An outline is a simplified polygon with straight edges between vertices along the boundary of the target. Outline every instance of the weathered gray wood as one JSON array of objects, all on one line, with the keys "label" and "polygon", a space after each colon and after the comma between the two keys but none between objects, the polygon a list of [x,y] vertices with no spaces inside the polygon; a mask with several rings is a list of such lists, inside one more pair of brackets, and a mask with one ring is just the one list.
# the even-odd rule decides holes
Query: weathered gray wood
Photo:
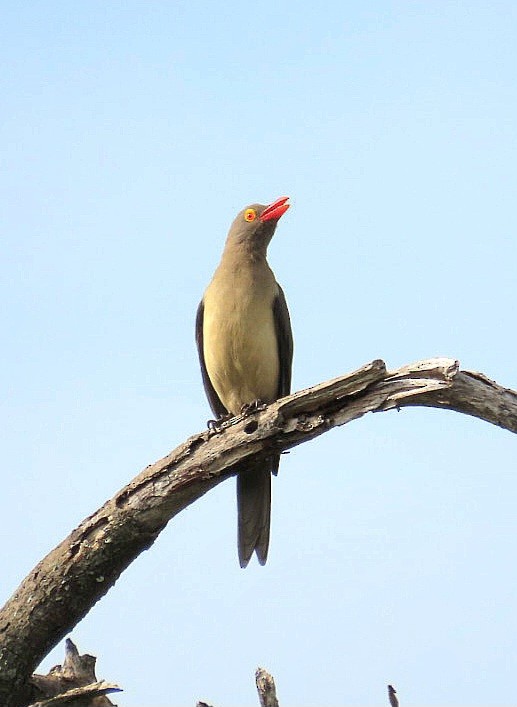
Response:
[{"label": "weathered gray wood", "polygon": [[[69,707],[101,707],[114,704],[104,697],[105,695],[120,691],[120,688],[116,685],[105,681],[101,681],[83,687],[70,689],[69,691],[48,699],[34,703],[28,707],[60,707],[65,705]],[[103,704],[102,699],[108,700]]]},{"label": "weathered gray wood", "polygon": [[122,690],[115,684],[97,680],[95,672],[96,657],[87,654],[80,655],[75,644],[68,638],[65,647],[65,658],[62,665],[54,666],[47,675],[33,675],[31,679],[32,695],[31,699],[37,700],[28,707],[58,707],[63,704],[72,707],[109,707],[114,704],[105,695]]},{"label": "weathered gray wood", "polygon": [[255,675],[256,684],[260,703],[260,707],[280,707],[277,699],[275,683],[273,678],[264,668],[257,668]]},{"label": "weathered gray wood", "polygon": [[452,409],[483,419],[517,433],[517,393],[503,388],[481,374],[460,371],[458,361],[437,357],[389,372],[382,361],[375,361],[354,372],[289,396],[247,417],[240,416],[224,424],[219,432],[207,431],[193,436],[164,458],[144,469],[138,476],[87,519],[33,569],[0,612],[0,704],[10,707],[23,705],[23,696],[30,674],[41,660],[78,622],[115,582],[123,570],[145,549],[149,548],[171,518],[220,482],[239,471],[249,457],[286,450],[310,440],[336,426],[345,424],[369,412],[377,412],[412,405],[422,405]]}]

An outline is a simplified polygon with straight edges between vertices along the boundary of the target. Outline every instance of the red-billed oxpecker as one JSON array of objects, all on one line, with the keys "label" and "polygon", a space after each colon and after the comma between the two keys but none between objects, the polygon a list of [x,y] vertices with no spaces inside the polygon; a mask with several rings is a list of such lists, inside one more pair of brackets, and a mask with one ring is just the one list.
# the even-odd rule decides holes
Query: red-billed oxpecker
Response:
[{"label": "red-billed oxpecker", "polygon": [[[219,420],[250,411],[290,393],[293,343],[289,314],[284,294],[267,262],[267,249],[279,220],[289,207],[288,197],[281,197],[268,206],[254,204],[242,210],[231,224],[221,260],[199,306],[196,321],[196,339],[204,386],[213,413]],[[260,565],[267,561],[270,530],[271,475],[278,472],[279,454],[274,454],[259,463],[251,464],[249,469],[238,474],[237,481],[238,528],[238,548],[240,565],[245,568],[255,550]]]}]

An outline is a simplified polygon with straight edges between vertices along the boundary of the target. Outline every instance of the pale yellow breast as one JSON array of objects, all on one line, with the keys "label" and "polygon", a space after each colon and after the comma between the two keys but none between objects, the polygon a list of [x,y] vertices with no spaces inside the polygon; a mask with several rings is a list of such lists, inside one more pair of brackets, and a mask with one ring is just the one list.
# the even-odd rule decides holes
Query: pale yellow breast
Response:
[{"label": "pale yellow breast", "polygon": [[242,406],[257,399],[268,403],[276,398],[279,378],[278,350],[273,315],[273,302],[278,289],[272,273],[266,264],[266,270],[240,269],[238,273],[220,267],[206,291],[204,299],[204,354],[208,375],[223,405],[233,414],[238,414]]}]

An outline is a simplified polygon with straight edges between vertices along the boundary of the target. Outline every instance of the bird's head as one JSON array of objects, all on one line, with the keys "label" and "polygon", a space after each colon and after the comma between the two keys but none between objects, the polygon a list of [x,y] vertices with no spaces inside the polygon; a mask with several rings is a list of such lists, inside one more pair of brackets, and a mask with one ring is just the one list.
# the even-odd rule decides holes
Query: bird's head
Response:
[{"label": "bird's head", "polygon": [[265,253],[274,233],[279,219],[289,208],[288,197],[281,197],[269,205],[253,204],[243,209],[234,220],[230,229],[227,240],[227,245],[243,245],[255,252],[261,252]]}]

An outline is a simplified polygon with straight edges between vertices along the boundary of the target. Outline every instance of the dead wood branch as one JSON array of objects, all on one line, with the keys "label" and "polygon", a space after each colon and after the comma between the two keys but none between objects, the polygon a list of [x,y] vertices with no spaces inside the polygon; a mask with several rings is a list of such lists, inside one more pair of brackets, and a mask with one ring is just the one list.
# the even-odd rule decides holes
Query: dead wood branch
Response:
[{"label": "dead wood branch", "polygon": [[377,360],[354,372],[289,396],[247,417],[237,417],[223,425],[220,433],[208,431],[193,436],[163,459],[149,466],[75,530],[33,569],[0,612],[0,703],[6,707],[19,707],[27,690],[29,677],[44,656],[68,633],[115,582],[126,567],[144,550],[149,548],[171,518],[223,480],[237,473],[249,458],[289,449],[314,438],[336,426],[345,424],[365,414],[413,405],[447,408],[475,416],[513,432],[517,432],[517,393],[503,388],[481,374],[460,371],[458,361],[437,357],[387,372],[384,362]]},{"label": "dead wood branch", "polygon": [[397,696],[397,692],[393,686],[392,685],[388,685],[388,694],[389,702],[391,707],[399,707],[399,702]]},{"label": "dead wood branch", "polygon": [[[255,676],[256,685],[259,697],[260,707],[279,707],[279,703],[276,694],[276,688],[274,678],[264,669],[259,667],[256,671]],[[388,696],[391,707],[399,707],[399,702],[396,695],[396,691],[392,685],[388,685]],[[195,707],[212,707],[204,702],[198,702]]]},{"label": "dead wood branch", "polygon": [[68,638],[65,645],[65,659],[63,665],[54,666],[47,675],[33,675],[31,679],[32,693],[31,699],[38,700],[28,707],[58,707],[63,704],[72,707],[109,707],[114,704],[104,695],[120,691],[119,687],[115,684],[97,680],[95,673],[96,657],[89,655],[80,655],[75,644]]},{"label": "dead wood branch", "polygon": [[255,676],[256,684],[260,703],[260,707],[280,707],[276,696],[276,689],[273,677],[263,668],[257,668]]}]

